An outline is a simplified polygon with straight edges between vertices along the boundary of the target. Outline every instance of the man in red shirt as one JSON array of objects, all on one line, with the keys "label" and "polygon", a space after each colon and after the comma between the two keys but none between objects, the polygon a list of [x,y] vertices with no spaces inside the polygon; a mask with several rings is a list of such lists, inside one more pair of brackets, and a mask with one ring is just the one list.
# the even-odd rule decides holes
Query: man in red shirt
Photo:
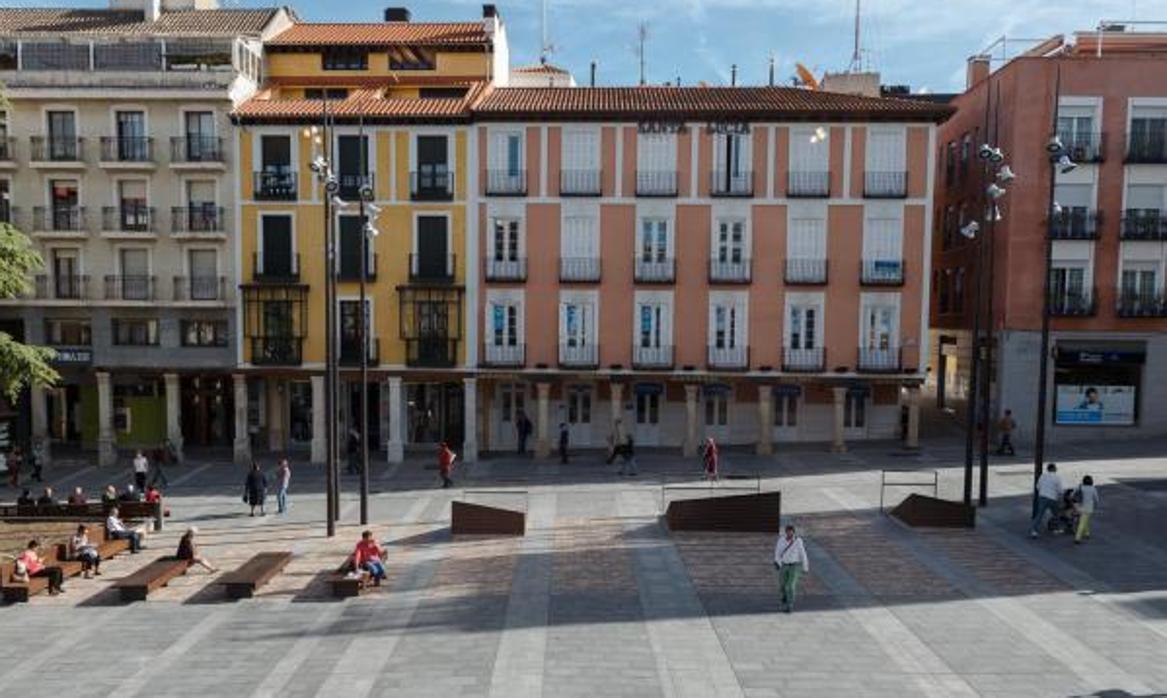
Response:
[{"label": "man in red shirt", "polygon": [[449,488],[454,484],[450,476],[457,456],[444,441],[439,445],[438,458],[439,471],[442,482],[442,488]]},{"label": "man in red shirt", "polygon": [[357,544],[352,557],[355,570],[363,569],[369,572],[373,579],[374,586],[379,586],[386,575],[384,564],[384,551],[374,538],[371,531],[367,530],[362,533],[361,539]]}]

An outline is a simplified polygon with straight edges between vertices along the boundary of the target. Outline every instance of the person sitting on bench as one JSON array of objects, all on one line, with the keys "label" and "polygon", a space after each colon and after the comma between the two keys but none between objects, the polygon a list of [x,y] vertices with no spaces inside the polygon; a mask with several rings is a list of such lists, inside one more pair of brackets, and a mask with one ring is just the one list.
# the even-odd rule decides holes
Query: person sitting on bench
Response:
[{"label": "person sitting on bench", "polygon": [[142,500],[141,492],[135,488],[135,484],[127,484],[124,490],[118,497],[119,500],[123,502],[138,502]]},{"label": "person sitting on bench", "polygon": [[88,527],[84,524],[80,524],[75,534],[70,537],[67,549],[68,558],[82,562],[83,577],[90,578],[91,573],[96,576],[100,576],[99,568],[101,560],[98,549],[88,539]]},{"label": "person sitting on bench", "polygon": [[118,496],[115,487],[112,485],[107,485],[102,495],[102,504],[106,506],[115,506],[118,501]]},{"label": "person sitting on bench", "polygon": [[374,586],[379,586],[386,575],[383,561],[385,556],[383,550],[374,538],[371,530],[365,530],[362,534],[361,539],[357,544],[352,557],[355,570],[363,569],[369,572],[373,579]]},{"label": "person sitting on bench", "polygon": [[51,596],[64,592],[63,585],[63,572],[61,568],[56,566],[45,566],[38,553],[39,543],[36,539],[29,541],[27,548],[17,559],[24,567],[29,577],[47,577],[49,581],[48,590]]},{"label": "person sitting on bench", "polygon": [[118,516],[119,511],[116,506],[110,509],[106,523],[106,527],[110,538],[115,539],[124,539],[129,540],[131,553],[137,553],[142,547],[140,534],[136,531],[127,528]]},{"label": "person sitting on bench", "polygon": [[69,495],[67,502],[70,505],[85,505],[87,501],[83,488],[79,486],[76,486],[72,494]]},{"label": "person sitting on bench", "polygon": [[19,506],[34,506],[36,502],[32,497],[30,492],[28,489],[24,489],[21,495],[17,498],[16,503]]},{"label": "person sitting on bench", "polygon": [[199,555],[199,550],[194,538],[198,530],[196,527],[190,527],[179,541],[176,557],[181,560],[188,560],[193,564],[197,564],[204,568],[208,573],[215,573],[219,570],[211,564],[206,558]]},{"label": "person sitting on bench", "polygon": [[53,495],[53,491],[51,487],[46,487],[41,495],[37,500],[35,505],[39,508],[47,508],[56,506],[57,503]]}]

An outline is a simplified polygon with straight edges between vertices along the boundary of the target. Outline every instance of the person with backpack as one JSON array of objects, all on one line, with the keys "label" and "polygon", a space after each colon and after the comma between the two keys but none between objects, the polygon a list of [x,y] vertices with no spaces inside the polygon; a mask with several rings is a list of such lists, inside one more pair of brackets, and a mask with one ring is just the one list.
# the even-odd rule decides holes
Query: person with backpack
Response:
[{"label": "person with backpack", "polygon": [[1074,544],[1080,544],[1082,540],[1090,538],[1090,522],[1100,502],[1100,497],[1097,489],[1094,485],[1093,476],[1085,475],[1073,496],[1074,505],[1079,515],[1078,524],[1075,533]]},{"label": "person with backpack", "polygon": [[775,548],[774,557],[774,564],[779,574],[780,598],[779,609],[789,614],[793,611],[798,585],[801,576],[809,572],[809,563],[804,544],[801,537],[797,536],[793,525],[786,525],[784,536],[780,536]]}]

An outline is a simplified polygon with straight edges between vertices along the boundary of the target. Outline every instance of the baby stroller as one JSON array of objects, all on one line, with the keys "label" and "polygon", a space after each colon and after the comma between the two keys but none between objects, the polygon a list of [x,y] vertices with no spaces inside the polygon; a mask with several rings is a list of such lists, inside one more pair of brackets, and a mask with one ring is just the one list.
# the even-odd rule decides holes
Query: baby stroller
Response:
[{"label": "baby stroller", "polygon": [[1079,518],[1075,500],[1076,488],[1071,488],[1064,491],[1057,511],[1052,513],[1047,524],[1047,530],[1051,533],[1060,533],[1071,534],[1076,530]]}]

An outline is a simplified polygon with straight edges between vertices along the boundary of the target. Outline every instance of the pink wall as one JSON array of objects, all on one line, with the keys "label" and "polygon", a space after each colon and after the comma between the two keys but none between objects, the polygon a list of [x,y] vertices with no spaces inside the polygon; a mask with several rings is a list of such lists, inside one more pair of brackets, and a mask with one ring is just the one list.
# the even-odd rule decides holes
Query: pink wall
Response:
[{"label": "pink wall", "polygon": [[691,137],[700,137],[705,134],[694,134],[689,131],[685,132],[677,134],[676,140],[678,151],[676,159],[677,165],[677,175],[678,179],[677,186],[678,195],[682,197],[691,196],[691,176],[693,164],[692,160]]},{"label": "pink wall", "polygon": [[767,188],[767,163],[768,129],[764,127],[753,128],[752,154],[753,158],[752,168],[753,174],[753,189],[755,196],[767,196],[769,192]]},{"label": "pink wall", "polygon": [[777,370],[781,365],[782,319],[784,302],[782,295],[782,271],[786,254],[786,206],[753,206],[751,225],[753,237],[752,283],[749,287],[749,330],[750,360],[752,367],[769,366]]},{"label": "pink wall", "polygon": [[[631,353],[634,293],[633,282],[633,262],[635,231],[635,206],[623,204],[601,205],[600,217],[602,266],[602,282],[600,286],[600,359],[603,365],[617,364],[630,367]],[[588,284],[584,288],[594,288],[595,284]]]},{"label": "pink wall", "polygon": [[625,125],[622,129],[623,141],[623,180],[622,184],[623,196],[629,197],[635,195],[635,175],[637,160],[637,152],[636,127]]},{"label": "pink wall", "polygon": [[926,196],[927,192],[927,178],[930,174],[927,167],[928,153],[928,128],[911,127],[907,129],[906,148],[907,182],[907,192],[909,197],[918,198]]},{"label": "pink wall", "polygon": [[529,193],[537,195],[539,191],[538,184],[542,175],[540,168],[541,129],[537,127],[528,127],[526,133],[526,153],[527,185]]},{"label": "pink wall", "polygon": [[712,136],[702,129],[698,133],[698,171],[699,175],[697,185],[697,195],[700,197],[708,197],[710,190],[710,178],[708,174],[713,166],[712,141]]},{"label": "pink wall", "polygon": [[[863,197],[864,187],[866,127],[856,126],[851,129],[851,162],[847,164],[850,168],[850,197],[857,198]],[[842,158],[843,138],[842,129],[832,128],[831,141],[832,194],[836,191],[843,192],[843,187],[841,179],[836,183],[836,178],[842,178]],[[840,151],[839,166],[836,170],[835,151],[837,147]]]},{"label": "pink wall", "polygon": [[616,127],[604,126],[601,133],[601,185],[603,195],[607,197],[615,195],[616,167],[616,140],[617,132]]},{"label": "pink wall", "polygon": [[827,304],[825,310],[825,345],[827,349],[828,371],[839,365],[855,368],[857,356],[860,289],[859,274],[862,251],[863,207],[850,205],[842,206],[829,206],[828,215],[828,236],[829,284],[827,288]]},{"label": "pink wall", "polygon": [[[903,348],[903,361],[905,366],[918,366],[920,347],[926,346],[928,338],[923,335],[920,320],[923,300],[925,259],[924,251],[926,230],[925,223],[928,205],[907,205],[904,210],[903,252],[906,261],[901,298],[901,313],[900,322],[901,344]],[[912,340],[914,346],[905,346],[908,340]]]},{"label": "pink wall", "polygon": [[674,295],[674,328],[675,362],[677,366],[691,365],[705,367],[708,324],[708,273],[711,221],[711,208],[707,205],[678,205],[676,212],[676,281]]},{"label": "pink wall", "polygon": [[560,247],[560,208],[558,204],[528,204],[527,209],[527,234],[528,278],[525,286],[527,362],[528,367],[540,363],[555,367],[558,360],[558,317],[559,311],[558,278]]},{"label": "pink wall", "polygon": [[561,141],[562,135],[562,128],[553,125],[547,129],[547,162],[546,185],[545,192],[547,196],[558,194],[561,181],[560,175],[562,151]]},{"label": "pink wall", "polygon": [[789,152],[789,129],[785,127],[775,128],[774,159],[775,176],[774,191],[775,196],[785,196],[788,182]]}]

